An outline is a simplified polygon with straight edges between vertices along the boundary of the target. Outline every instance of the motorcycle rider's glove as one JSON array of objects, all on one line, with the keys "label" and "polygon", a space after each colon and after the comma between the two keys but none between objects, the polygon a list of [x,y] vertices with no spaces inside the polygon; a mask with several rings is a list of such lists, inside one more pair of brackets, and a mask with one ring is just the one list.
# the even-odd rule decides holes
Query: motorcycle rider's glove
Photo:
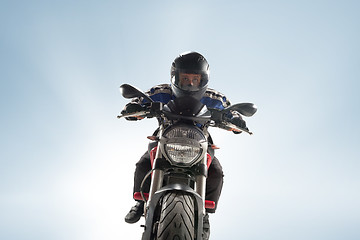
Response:
[{"label": "motorcycle rider's glove", "polygon": [[[121,114],[128,114],[138,112],[144,111],[145,109],[146,108],[141,105],[136,103],[128,103],[125,107]],[[134,121],[143,119],[143,117],[125,117],[126,120]]]},{"label": "motorcycle rider's glove", "polygon": [[[229,121],[233,124],[239,127],[240,128],[247,130],[249,130],[246,126],[246,122],[240,117],[234,117]],[[234,131],[232,132],[235,134],[239,134],[242,132]]]}]

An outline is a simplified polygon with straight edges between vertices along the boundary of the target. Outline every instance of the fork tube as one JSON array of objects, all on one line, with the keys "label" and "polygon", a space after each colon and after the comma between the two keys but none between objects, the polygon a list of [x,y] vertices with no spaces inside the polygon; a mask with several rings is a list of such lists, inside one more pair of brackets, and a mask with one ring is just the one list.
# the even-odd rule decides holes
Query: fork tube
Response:
[{"label": "fork tube", "polygon": [[[206,186],[206,178],[205,176],[200,174],[196,176],[196,180],[195,189],[197,193],[201,196],[203,203],[203,211],[205,211],[205,204]],[[205,153],[204,159],[202,163],[206,165],[207,157]]]},{"label": "fork tube", "polygon": [[[149,199],[151,202],[151,199],[154,193],[162,187],[164,175],[164,171],[163,170],[155,169],[152,174],[150,189],[149,194]],[[156,153],[156,156],[154,161],[153,166],[156,166],[156,163],[157,159],[161,158],[162,156],[160,149],[160,142],[158,145],[158,149]]]}]

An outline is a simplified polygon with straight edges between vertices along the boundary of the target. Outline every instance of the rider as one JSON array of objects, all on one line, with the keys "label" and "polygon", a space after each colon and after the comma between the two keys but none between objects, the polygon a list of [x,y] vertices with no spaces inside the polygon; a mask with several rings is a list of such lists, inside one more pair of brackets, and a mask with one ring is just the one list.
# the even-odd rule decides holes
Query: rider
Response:
[{"label": "rider", "polygon": [[[158,101],[166,104],[171,100],[178,97],[191,96],[199,100],[209,108],[221,110],[231,105],[228,99],[221,93],[207,87],[209,79],[209,65],[205,58],[200,54],[196,52],[186,52],[177,57],[173,62],[171,68],[171,84],[164,84],[158,85],[150,89],[146,94],[154,101]],[[206,183],[206,199],[215,202],[216,207],[220,196],[223,183],[223,173],[222,168],[218,160],[214,155],[214,150],[210,148],[209,152],[212,157],[212,162],[208,170],[208,177]],[[147,150],[136,165],[134,180],[134,192],[140,192],[140,186],[143,179],[151,168],[149,151]],[[135,206],[131,208],[130,212],[126,215],[125,220],[128,223],[135,223],[141,218],[144,208],[144,202],[138,201]],[[131,113],[143,110],[142,104],[147,100],[136,98],[126,105],[122,113]],[[246,128],[245,122],[237,112],[233,112],[232,116],[229,116],[231,122],[236,125],[242,128]],[[143,189],[144,192],[149,191],[150,185],[149,178],[145,183]],[[126,120],[137,120],[142,119],[135,117],[127,117]],[[216,209],[207,209],[207,213],[214,213]]]}]

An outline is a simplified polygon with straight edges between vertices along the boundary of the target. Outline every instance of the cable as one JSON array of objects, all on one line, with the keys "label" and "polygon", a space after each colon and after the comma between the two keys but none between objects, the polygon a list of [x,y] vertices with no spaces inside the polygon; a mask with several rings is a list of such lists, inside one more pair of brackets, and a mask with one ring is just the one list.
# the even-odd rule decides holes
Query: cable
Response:
[{"label": "cable", "polygon": [[146,180],[151,174],[154,170],[155,169],[151,169],[145,176],[141,183],[140,188],[140,192],[141,196],[145,203],[147,203],[147,201],[145,197],[144,196],[143,190],[143,186]]}]

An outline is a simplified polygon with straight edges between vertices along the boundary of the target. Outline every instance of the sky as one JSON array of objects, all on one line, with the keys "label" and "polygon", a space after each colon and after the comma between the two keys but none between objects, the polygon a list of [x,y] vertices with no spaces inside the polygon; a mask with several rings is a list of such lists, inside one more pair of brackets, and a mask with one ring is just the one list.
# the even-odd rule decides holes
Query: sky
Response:
[{"label": "sky", "polygon": [[360,152],[359,148],[360,120],[359,72],[360,54],[360,3],[356,1],[279,1],[244,0],[230,1],[111,1],[42,1],[0,0],[0,77],[1,81],[0,108],[1,149],[0,154],[0,240],[59,240],[140,239],[143,221],[131,225],[124,223],[124,217],[132,205],[132,186],[135,164],[147,147],[147,137],[157,127],[154,118],[131,123],[116,117],[128,101],[120,96],[119,87],[124,82],[146,90],[159,83],[169,83],[171,62],[183,51],[199,51],[209,61],[211,72],[209,86],[225,94],[232,103],[251,102],[258,106],[258,111],[252,118],[245,118],[247,125],[254,135],[237,135],[218,129],[210,129],[214,140],[220,149],[215,153],[223,166],[225,181],[217,212],[211,215],[211,239],[278,240],[360,240]]}]

